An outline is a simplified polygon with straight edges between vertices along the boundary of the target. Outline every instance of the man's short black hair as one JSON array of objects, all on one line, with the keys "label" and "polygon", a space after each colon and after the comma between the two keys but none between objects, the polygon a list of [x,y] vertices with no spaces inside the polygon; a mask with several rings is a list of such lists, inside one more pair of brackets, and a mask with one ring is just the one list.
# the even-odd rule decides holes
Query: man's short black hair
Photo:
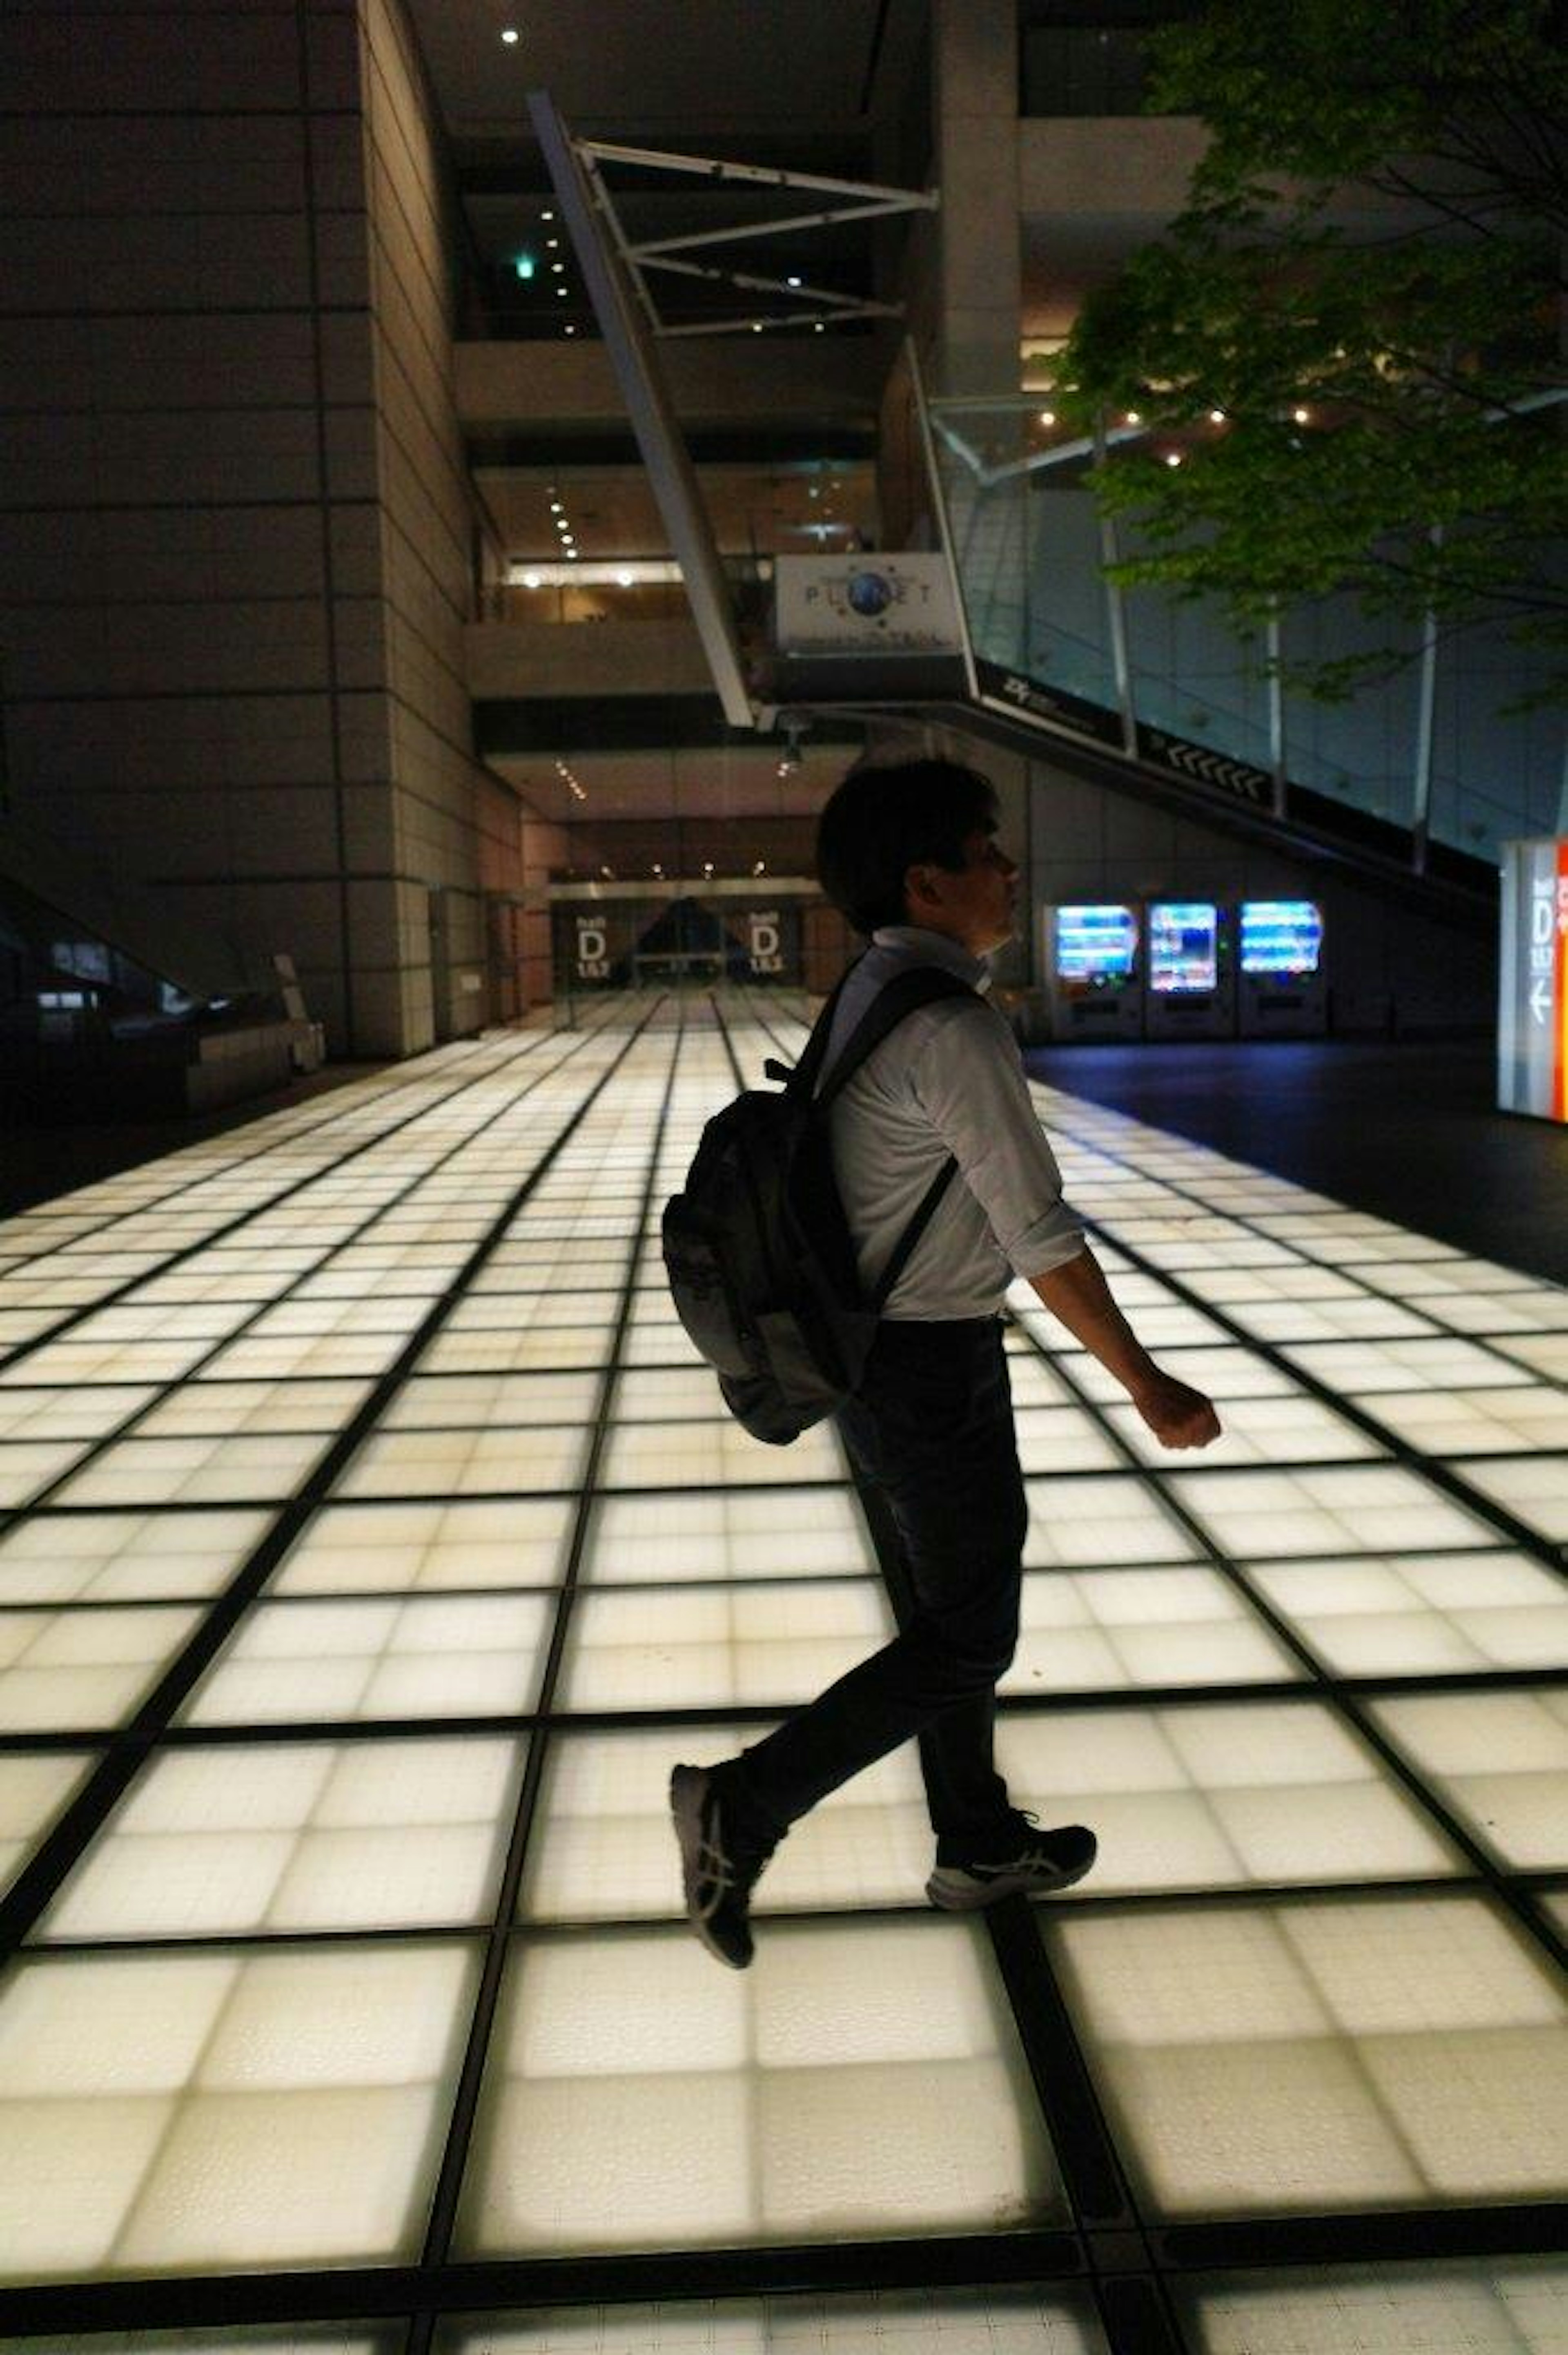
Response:
[{"label": "man's short black hair", "polygon": [[994,788],[983,773],[946,759],[925,758],[899,763],[859,766],[847,775],[822,810],[816,837],[817,872],[826,896],[857,931],[868,936],[881,926],[907,922],[905,880],[909,866],[925,862],[954,871],[965,866],[964,839],[977,831],[993,832],[999,816]]}]

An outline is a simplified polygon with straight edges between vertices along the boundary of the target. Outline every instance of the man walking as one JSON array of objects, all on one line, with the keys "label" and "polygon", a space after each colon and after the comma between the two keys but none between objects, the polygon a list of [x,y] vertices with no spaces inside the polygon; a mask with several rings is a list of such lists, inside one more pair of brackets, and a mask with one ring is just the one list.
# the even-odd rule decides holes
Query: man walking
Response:
[{"label": "man walking", "polygon": [[872,943],[840,996],[824,1070],[850,1037],[880,989],[913,967],[938,965],[977,993],[944,997],[908,1015],[850,1079],[828,1112],[834,1171],[866,1294],[949,1155],[959,1169],[891,1292],[861,1388],[838,1419],[857,1473],[882,1490],[898,1533],[915,1604],[895,1638],[741,1755],[707,1768],[677,1765],[670,1785],[688,1916],[708,1949],[736,1969],[752,1960],[749,1895],[779,1838],[818,1801],[907,1738],[916,1735],[937,1850],[927,1894],[945,1910],[972,1910],[1011,1894],[1061,1891],[1084,1876],[1097,1854],[1094,1834],[1080,1825],[1044,1828],[1012,1805],[992,1759],[996,1686],[1016,1646],[1027,1508],[1016,1449],[1000,1311],[1013,1275],[1028,1279],[1044,1303],[1122,1386],[1164,1446],[1205,1446],[1221,1427],[1210,1401],[1160,1370],[1135,1338],[1062,1196],[1060,1174],[1030,1099],[1017,1048],[1001,1017],[984,1002],[988,956],[1013,933],[1017,869],[996,845],[996,796],[982,774],[943,760],[853,771],[828,803],[819,826],[817,867],[826,895]]}]

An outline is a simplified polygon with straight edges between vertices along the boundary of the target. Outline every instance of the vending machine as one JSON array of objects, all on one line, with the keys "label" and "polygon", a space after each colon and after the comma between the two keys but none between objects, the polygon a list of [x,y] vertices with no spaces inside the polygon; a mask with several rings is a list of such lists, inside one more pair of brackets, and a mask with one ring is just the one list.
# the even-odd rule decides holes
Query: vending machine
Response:
[{"label": "vending machine", "polygon": [[1320,907],[1307,900],[1245,900],[1240,905],[1239,974],[1239,1031],[1244,1038],[1322,1036],[1326,1029],[1326,994],[1322,957],[1323,924]]},{"label": "vending machine", "polygon": [[1205,901],[1151,902],[1148,909],[1148,986],[1146,1003],[1146,1036],[1150,1039],[1217,1039],[1234,1035],[1234,982],[1228,925],[1216,904]]},{"label": "vending machine", "polygon": [[1116,1040],[1141,1036],[1143,991],[1139,959],[1139,928],[1136,911],[1123,904],[1048,906],[1046,912],[1046,968],[1054,1039]]}]

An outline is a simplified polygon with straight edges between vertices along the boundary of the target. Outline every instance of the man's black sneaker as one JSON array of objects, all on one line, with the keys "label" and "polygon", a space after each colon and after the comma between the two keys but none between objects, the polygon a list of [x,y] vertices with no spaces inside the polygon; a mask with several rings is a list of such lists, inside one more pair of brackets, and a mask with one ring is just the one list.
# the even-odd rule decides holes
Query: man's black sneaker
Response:
[{"label": "man's black sneaker", "polygon": [[1012,1894],[1037,1895],[1059,1892],[1086,1876],[1095,1861],[1098,1844],[1093,1832],[1077,1824],[1042,1829],[1030,1816],[1018,1812],[1012,1817],[1018,1832],[1018,1846],[1009,1853],[987,1859],[972,1859],[961,1864],[938,1864],[926,1885],[931,1903],[948,1912],[981,1909]]},{"label": "man's black sneaker", "polygon": [[669,1781],[671,1811],[681,1852],[685,1905],[689,1921],[701,1941],[716,1958],[734,1969],[744,1969],[752,1963],[754,1948],[748,1916],[749,1897],[772,1849],[747,1842],[729,1828],[718,1771],[678,1764]]}]

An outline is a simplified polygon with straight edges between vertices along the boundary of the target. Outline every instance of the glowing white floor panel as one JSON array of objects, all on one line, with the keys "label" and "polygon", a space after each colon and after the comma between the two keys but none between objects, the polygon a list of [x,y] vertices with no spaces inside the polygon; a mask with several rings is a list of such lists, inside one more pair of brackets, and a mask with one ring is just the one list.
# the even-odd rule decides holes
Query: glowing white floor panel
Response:
[{"label": "glowing white floor panel", "polygon": [[[662,1790],[674,1759],[721,1755],[884,1640],[893,1622],[836,1436],[766,1450],[725,1418],[663,1292],[656,1220],[734,1074],[711,1008],[646,1027],[485,1038],[43,1206],[0,1227],[0,1890],[32,1891],[0,1988],[0,2282],[107,2282],[274,2270],[1073,2230],[1054,2115],[988,1936],[921,1904],[931,1847],[913,1753],[885,1760],[799,1828],[758,1891],[759,1964],[746,1980],[720,1973],[682,1930]],[[1036,1925],[1146,2224],[1561,2198],[1568,2171],[1563,2003],[1537,1924],[1563,1924],[1568,1880],[1568,1602],[1556,1551],[1568,1531],[1568,1295],[1054,1091],[1036,1090],[1069,1187],[1139,1334],[1220,1402],[1226,1437],[1202,1459],[1161,1457],[1118,1391],[1019,1286],[1009,1351],[1030,1506],[1022,1640],[1005,1684],[1001,1753],[1019,1800],[1100,1830],[1097,1872]],[[564,2308],[440,2325],[445,2350],[818,2349],[1072,2355],[1108,2344],[1085,2288]],[[1456,2350],[1568,2346],[1561,2275],[1517,2264],[1185,2283],[1177,2304],[1193,2355],[1404,2348],[1424,2315]],[[726,1009],[743,1066],[800,1041],[787,1011]],[[297,2344],[379,2349],[401,2339],[301,2330]],[[489,2039],[458,2094],[482,1983]],[[235,2325],[223,2345],[296,2344]]]}]

